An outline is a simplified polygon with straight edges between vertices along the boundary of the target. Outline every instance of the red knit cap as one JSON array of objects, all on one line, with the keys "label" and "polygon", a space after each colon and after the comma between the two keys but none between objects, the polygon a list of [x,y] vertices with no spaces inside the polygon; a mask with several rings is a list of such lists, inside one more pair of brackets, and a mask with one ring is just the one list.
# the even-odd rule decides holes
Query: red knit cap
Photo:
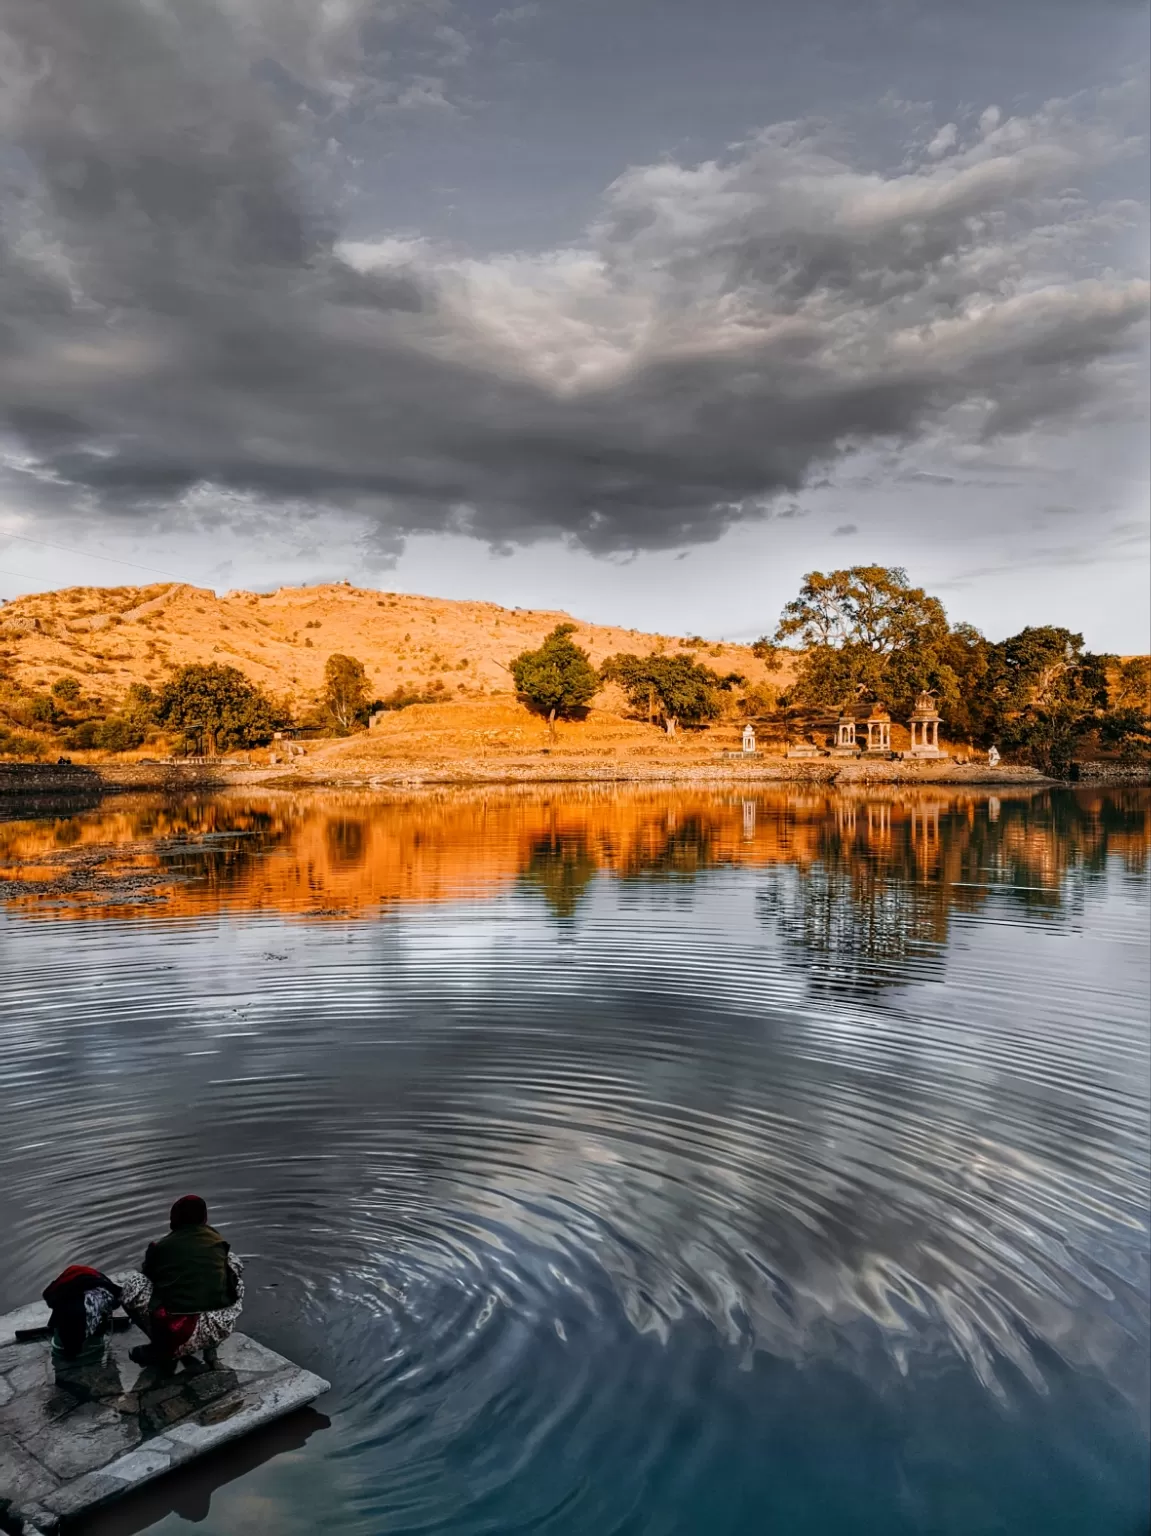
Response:
[{"label": "red knit cap", "polygon": [[186,1195],[177,1200],[171,1208],[170,1217],[171,1227],[207,1225],[208,1216],[206,1204],[201,1197],[194,1195]]}]

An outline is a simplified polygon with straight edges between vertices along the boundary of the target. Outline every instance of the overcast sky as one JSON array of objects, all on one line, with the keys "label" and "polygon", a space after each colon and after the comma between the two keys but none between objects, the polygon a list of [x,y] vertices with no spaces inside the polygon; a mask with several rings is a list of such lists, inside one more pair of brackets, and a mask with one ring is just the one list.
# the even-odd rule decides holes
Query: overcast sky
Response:
[{"label": "overcast sky", "polygon": [[1127,0],[531,0],[8,0],[0,15],[0,595],[83,581],[115,584],[176,576],[222,590],[326,579],[569,610],[589,619],[745,639],[768,630],[807,569],[897,562],[995,639],[1033,621],[1070,624],[1098,649],[1148,649],[1148,5]]}]

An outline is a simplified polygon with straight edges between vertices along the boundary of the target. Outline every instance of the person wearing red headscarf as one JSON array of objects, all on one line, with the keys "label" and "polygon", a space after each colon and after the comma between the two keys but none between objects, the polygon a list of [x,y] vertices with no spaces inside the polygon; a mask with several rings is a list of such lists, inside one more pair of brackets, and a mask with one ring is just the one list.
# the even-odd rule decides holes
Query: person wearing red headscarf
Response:
[{"label": "person wearing red headscarf", "polygon": [[149,1245],[140,1270],[121,1277],[122,1307],[149,1338],[150,1344],[130,1351],[134,1361],[174,1369],[177,1362],[201,1352],[207,1365],[217,1365],[216,1347],[233,1332],[242,1310],[244,1291],[243,1266],[219,1232],[209,1224],[206,1204],[200,1196],[188,1195],[176,1201],[171,1210],[169,1234]]}]

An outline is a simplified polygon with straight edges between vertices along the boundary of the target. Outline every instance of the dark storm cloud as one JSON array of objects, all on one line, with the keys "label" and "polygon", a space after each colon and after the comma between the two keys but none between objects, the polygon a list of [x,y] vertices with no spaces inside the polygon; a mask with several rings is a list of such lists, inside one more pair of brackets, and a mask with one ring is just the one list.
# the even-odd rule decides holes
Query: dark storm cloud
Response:
[{"label": "dark storm cloud", "polygon": [[[6,239],[0,255],[3,363],[0,402],[27,478],[73,505],[192,518],[191,497],[211,487],[266,508],[339,507],[361,517],[382,549],[411,532],[468,531],[500,547],[558,535],[598,552],[675,547],[715,538],[861,443],[907,439],[944,421],[977,439],[1076,416],[1108,393],[1125,409],[1139,393],[1126,361],[1147,303],[1146,284],[1091,272],[1084,255],[1131,221],[1121,208],[1095,207],[1072,187],[1124,151],[1122,95],[1096,110],[1053,104],[1022,120],[989,113],[936,135],[929,150],[885,176],[858,170],[825,132],[784,124],[739,147],[726,162],[632,168],[605,192],[601,214],[577,248],[473,262],[415,239],[341,244],[323,149],[350,114],[380,120],[416,98],[381,74],[387,23],[417,25],[426,7],[127,0],[17,0],[8,7],[4,68],[7,135],[20,154],[6,172]],[[438,21],[429,34],[449,65],[467,57],[466,41]]]}]

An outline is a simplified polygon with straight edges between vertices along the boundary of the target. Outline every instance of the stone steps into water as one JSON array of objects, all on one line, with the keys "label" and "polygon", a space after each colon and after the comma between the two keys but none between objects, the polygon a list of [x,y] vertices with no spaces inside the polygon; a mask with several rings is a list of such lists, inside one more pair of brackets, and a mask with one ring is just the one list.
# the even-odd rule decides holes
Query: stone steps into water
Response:
[{"label": "stone steps into water", "polygon": [[18,1333],[45,1327],[48,1309],[40,1302],[0,1317],[0,1530],[20,1532],[22,1536],[48,1536],[68,1522],[315,1400],[330,1384],[240,1332],[219,1345],[219,1368],[190,1373],[183,1367],[171,1378],[130,1361],[129,1349],[146,1341],[135,1327],[113,1333],[105,1365],[75,1370],[59,1380],[54,1372],[47,1335],[18,1339]]}]

